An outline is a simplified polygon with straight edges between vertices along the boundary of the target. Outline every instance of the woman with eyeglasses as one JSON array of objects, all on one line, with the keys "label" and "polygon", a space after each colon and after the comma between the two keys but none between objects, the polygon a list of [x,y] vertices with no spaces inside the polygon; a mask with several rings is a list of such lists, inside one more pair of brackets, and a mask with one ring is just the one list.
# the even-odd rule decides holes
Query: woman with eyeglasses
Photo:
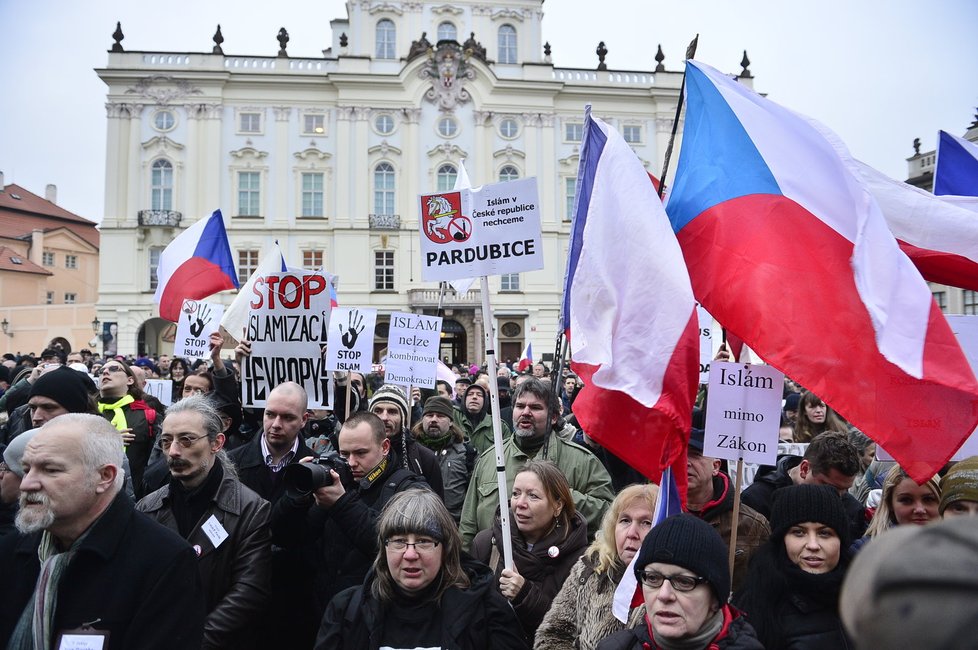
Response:
[{"label": "woman with eyeglasses", "polygon": [[562,471],[551,461],[529,460],[514,478],[510,503],[512,544],[514,568],[504,567],[501,523],[497,517],[493,527],[479,532],[473,540],[471,551],[475,558],[488,564],[495,574],[499,590],[512,604],[528,639],[532,641],[538,627],[570,572],[588,546],[587,524],[585,518],[576,510],[568,482]]},{"label": "woman with eyeglasses", "polygon": [[767,650],[845,649],[855,647],[844,631],[838,611],[839,595],[850,560],[848,516],[838,492],[833,486],[803,484],[781,488],[775,492],[771,515],[771,538],[753,556],[744,585],[734,596],[733,601],[747,616]]},{"label": "woman with eyeglasses", "polygon": [[377,522],[380,551],[363,585],[340,592],[330,603],[323,618],[315,646],[319,650],[348,649],[410,648],[497,649],[527,649],[511,607],[495,588],[493,576],[484,565],[461,556],[461,540],[454,521],[439,497],[429,490],[410,489],[396,494],[386,505]]},{"label": "woman with eyeglasses", "polygon": [[642,588],[646,611],[644,620],[636,627],[613,634],[598,644],[598,650],[764,650],[752,627],[736,609],[727,604],[730,587],[730,575],[727,547],[712,526],[698,517],[684,513],[667,518],[656,526],[646,535],[635,562],[635,575]]}]

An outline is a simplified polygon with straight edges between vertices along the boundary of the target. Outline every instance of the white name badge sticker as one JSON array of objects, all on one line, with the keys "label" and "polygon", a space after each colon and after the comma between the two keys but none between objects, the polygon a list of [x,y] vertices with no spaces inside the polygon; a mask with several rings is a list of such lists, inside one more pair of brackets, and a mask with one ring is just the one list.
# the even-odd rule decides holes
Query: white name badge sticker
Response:
[{"label": "white name badge sticker", "polygon": [[59,642],[56,646],[58,650],[103,650],[108,634],[95,631],[93,632],[75,633],[66,632],[60,636]]},{"label": "white name badge sticker", "polygon": [[219,547],[228,537],[229,535],[220,522],[217,520],[215,515],[213,515],[203,523],[202,529],[211,542],[215,549]]}]

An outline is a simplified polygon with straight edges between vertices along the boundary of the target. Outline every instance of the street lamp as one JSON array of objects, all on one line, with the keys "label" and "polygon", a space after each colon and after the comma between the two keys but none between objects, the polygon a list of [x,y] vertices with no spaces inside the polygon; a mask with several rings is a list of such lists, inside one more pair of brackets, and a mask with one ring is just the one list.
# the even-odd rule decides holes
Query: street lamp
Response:
[{"label": "street lamp", "polygon": [[98,334],[100,330],[101,323],[97,317],[97,315],[92,321],[91,323],[94,334]]},{"label": "street lamp", "polygon": [[5,317],[0,324],[0,328],[2,328],[2,332],[6,335],[12,337],[13,333],[9,332],[10,324],[8,320]]}]

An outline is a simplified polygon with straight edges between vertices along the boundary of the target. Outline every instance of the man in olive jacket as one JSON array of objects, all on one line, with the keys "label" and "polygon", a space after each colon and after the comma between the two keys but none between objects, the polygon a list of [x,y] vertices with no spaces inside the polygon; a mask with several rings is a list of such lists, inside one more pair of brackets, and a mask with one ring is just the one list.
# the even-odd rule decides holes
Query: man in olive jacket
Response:
[{"label": "man in olive jacket", "polygon": [[[559,405],[557,397],[539,379],[531,378],[521,383],[515,390],[513,415],[515,428],[513,435],[503,443],[503,452],[508,491],[512,491],[512,486],[519,468],[532,458],[551,461],[558,466],[567,478],[576,507],[587,520],[589,537],[593,539],[605,512],[614,498],[610,476],[597,458],[588,450],[574,443],[559,438],[553,430],[559,419]],[[464,545],[468,548],[476,534],[492,525],[499,503],[494,450],[490,447],[478,458],[466,495],[462,510],[460,529]]]},{"label": "man in olive jacket", "polygon": [[162,426],[160,441],[171,475],[169,484],[148,495],[137,504],[138,509],[179,534],[192,545],[197,554],[207,609],[203,648],[256,648],[256,626],[261,620],[270,595],[271,534],[269,526],[270,504],[239,481],[222,448],[225,440],[220,414],[206,396],[193,396],[182,400],[170,408]]}]

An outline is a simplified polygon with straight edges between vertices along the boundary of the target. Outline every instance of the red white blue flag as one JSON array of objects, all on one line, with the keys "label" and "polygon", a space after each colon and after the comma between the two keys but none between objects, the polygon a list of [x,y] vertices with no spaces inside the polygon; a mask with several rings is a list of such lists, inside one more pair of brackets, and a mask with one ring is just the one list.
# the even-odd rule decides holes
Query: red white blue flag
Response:
[{"label": "red white blue flag", "polygon": [[978,196],[978,144],[942,131],[939,132],[934,175],[934,195],[940,195]]},{"label": "red white blue flag", "polygon": [[888,450],[918,483],[934,475],[978,425],[978,382],[923,278],[897,245],[871,192],[847,167],[819,126],[759,95],[707,65],[690,60],[687,70],[687,108],[681,155],[667,210],[683,251],[696,296],[715,318],[771,364],[819,395],[850,422]]},{"label": "red white blue flag", "polygon": [[686,448],[699,371],[699,336],[695,302],[680,250],[648,173],[624,139],[611,127],[588,114],[585,120],[564,295],[563,320],[570,343],[573,370],[585,381],[575,401],[574,411],[586,434],[654,482],[660,482],[663,469],[673,466],[685,493]]},{"label": "red white blue flag", "polygon": [[154,299],[159,306],[160,317],[174,322],[178,320],[184,299],[200,300],[223,290],[235,289],[239,286],[221,211],[216,209],[208,219],[201,219],[178,235],[161,254],[157,271],[158,284]]}]

